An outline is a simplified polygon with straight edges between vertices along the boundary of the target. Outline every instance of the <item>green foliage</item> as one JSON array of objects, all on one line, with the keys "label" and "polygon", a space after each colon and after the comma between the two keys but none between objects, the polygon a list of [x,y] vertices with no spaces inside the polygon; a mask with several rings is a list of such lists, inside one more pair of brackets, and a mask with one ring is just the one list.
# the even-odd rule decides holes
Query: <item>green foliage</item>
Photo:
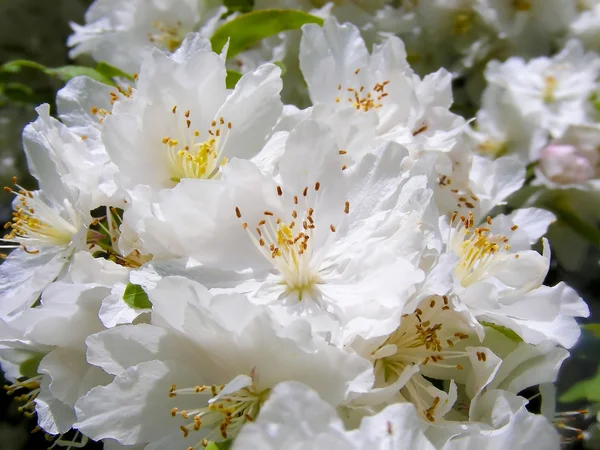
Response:
[{"label": "green foliage", "polygon": [[242,74],[236,71],[231,70],[227,70],[226,85],[227,89],[233,89],[239,80],[242,76]]},{"label": "green foliage", "polygon": [[304,12],[292,10],[278,10],[274,9],[257,11],[242,15],[226,23],[216,30],[211,39],[213,51],[219,52],[223,49],[229,38],[228,58],[232,58],[261,40],[265,38],[286,30],[299,29],[303,24],[310,23],[323,24],[323,19]]},{"label": "green foliage", "polygon": [[103,76],[112,80],[117,78],[121,78],[126,79],[130,81],[134,81],[134,77],[132,75],[125,72],[118,68],[108,64],[104,62],[100,62],[95,66],[95,71]]},{"label": "green foliage", "polygon": [[62,81],[65,82],[79,75],[85,75],[106,84],[114,84],[114,81],[109,77],[93,68],[78,66],[66,66],[55,68],[49,68],[33,61],[25,60],[14,60],[0,66],[0,72],[4,72],[13,74],[20,73],[22,70],[27,68],[39,71],[47,75]]},{"label": "green foliage", "polygon": [[67,82],[72,78],[83,75],[105,84],[110,85],[116,85],[115,78],[121,78],[133,81],[133,77],[117,68],[103,62],[98,63],[95,68],[89,67],[70,65],[54,68],[50,68],[36,62],[27,60],[15,60],[6,63],[0,66],[0,104],[3,100],[21,103],[29,103],[36,104],[53,101],[55,92],[37,92],[29,86],[19,82],[15,82],[12,78],[17,74],[21,80],[24,70],[30,70],[37,71],[63,83]]},{"label": "green foliage", "polygon": [[287,68],[285,64],[281,61],[275,61],[274,64],[278,66],[281,70],[281,76],[283,76],[286,74],[287,70]]},{"label": "green foliage", "polygon": [[597,119],[600,120],[600,96],[598,92],[593,92],[590,97],[590,101],[595,110]]},{"label": "green foliage", "polygon": [[595,225],[589,222],[580,215],[570,203],[568,196],[562,192],[558,191],[544,201],[540,206],[554,213],[558,219],[568,225],[577,233],[591,243],[600,246],[600,232]]},{"label": "green foliage", "polygon": [[594,337],[597,339],[600,339],[600,323],[589,323],[591,324],[586,324],[582,325],[582,329],[588,332]]},{"label": "green foliage", "polygon": [[148,309],[152,307],[152,304],[149,299],[146,293],[140,285],[129,283],[126,288],[123,295],[123,299],[126,304],[132,308],[141,309]]},{"label": "green foliage", "polygon": [[254,4],[254,0],[224,0],[224,4],[230,12],[237,12],[246,13],[252,11]]},{"label": "green foliage", "polygon": [[228,441],[221,442],[215,443],[217,442],[212,442],[207,446],[207,450],[228,450],[232,447],[233,440],[226,440]]},{"label": "green foliage", "polygon": [[600,402],[600,366],[595,376],[589,379],[581,381],[572,386],[564,393],[559,397],[559,401],[563,403],[567,403],[582,400],[586,400],[592,402]]},{"label": "green foliage", "polygon": [[32,378],[38,375],[38,367],[40,362],[46,354],[40,353],[35,353],[28,359],[22,362],[19,367],[19,371],[23,376],[28,378]]},{"label": "green foliage", "polygon": [[523,342],[523,340],[517,333],[510,329],[506,327],[489,322],[481,322],[482,326],[488,327],[502,334],[509,339],[514,342]]}]

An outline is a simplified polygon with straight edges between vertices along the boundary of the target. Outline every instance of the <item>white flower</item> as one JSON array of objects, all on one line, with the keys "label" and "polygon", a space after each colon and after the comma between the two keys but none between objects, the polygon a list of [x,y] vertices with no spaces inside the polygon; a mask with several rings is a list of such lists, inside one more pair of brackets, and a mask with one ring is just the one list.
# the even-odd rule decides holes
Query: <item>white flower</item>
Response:
[{"label": "white flower", "polygon": [[304,26],[300,50],[300,65],[308,86],[311,99],[314,104],[323,103],[334,105],[339,109],[353,108],[357,114],[377,114],[377,134],[410,147],[422,143],[426,150],[446,144],[442,150],[449,151],[453,145],[445,141],[445,133],[460,127],[465,123],[460,117],[450,113],[448,109],[452,101],[450,85],[450,74],[443,70],[429,76],[422,80],[414,74],[407,61],[404,45],[400,39],[391,37],[382,44],[374,47],[372,54],[369,53],[358,29],[350,23],[340,25],[334,18],[328,18],[322,27],[310,24]]},{"label": "white flower", "polygon": [[[445,416],[453,407],[457,394],[455,382],[463,385],[469,398],[475,397],[490,381],[502,361],[489,350],[483,346],[473,347],[479,344],[478,334],[482,332],[481,327],[470,320],[469,315],[454,311],[455,301],[445,296],[431,296],[422,300],[412,314],[403,314],[398,328],[389,335],[364,341],[357,339],[352,345],[355,350],[373,363],[376,377],[375,389],[365,395],[359,396],[354,400],[354,405],[375,405],[379,403],[389,404],[394,401],[408,401],[414,404],[418,415],[425,421],[434,423]],[[432,383],[432,379],[450,382],[448,392],[438,388]]]},{"label": "white flower", "polygon": [[[109,102],[111,98],[105,90],[106,86],[85,77],[81,77],[73,81],[57,94],[57,100],[62,105],[61,109],[69,119],[66,123],[73,124],[73,128],[69,127],[50,116],[50,105],[42,105],[36,109],[39,115],[38,119],[26,128],[24,134],[26,150],[29,159],[33,159],[34,145],[43,147],[56,173],[55,178],[59,178],[65,187],[76,193],[78,203],[82,209],[92,210],[98,207],[110,204],[122,207],[123,193],[118,190],[114,178],[116,168],[111,162],[98,135],[98,130],[89,124],[83,125],[88,118],[74,117],[80,114],[65,105],[64,96],[77,93],[83,103],[88,96],[93,98],[104,96],[105,102]],[[52,169],[45,169],[46,173]],[[86,90],[84,95],[81,89]],[[42,190],[47,191],[42,185]],[[89,135],[84,133],[90,131]]]},{"label": "white flower", "polygon": [[[398,169],[406,153],[397,143],[382,144],[375,154],[367,154],[357,164],[344,170],[344,151],[337,148],[332,132],[312,121],[307,121],[300,124],[287,138],[284,153],[279,163],[279,176],[275,179],[247,161],[233,160],[223,170],[223,184],[205,184],[197,188],[188,183],[165,192],[164,199],[155,208],[157,218],[146,223],[153,227],[174,230],[167,242],[174,241],[199,263],[207,270],[223,271],[227,276],[205,277],[209,287],[230,289],[251,294],[251,300],[293,313],[312,317],[329,331],[336,333],[339,326],[355,317],[388,318],[385,311],[400,315],[405,300],[423,276],[416,263],[428,240],[433,239],[436,219],[430,205],[431,195],[425,177],[406,178]],[[397,273],[406,275],[399,280]]]},{"label": "white flower", "polygon": [[555,137],[559,137],[570,124],[584,123],[589,121],[589,98],[596,87],[596,82],[600,69],[600,57],[593,53],[585,53],[580,43],[574,40],[568,42],[563,50],[552,58],[540,57],[527,62],[514,56],[503,63],[493,61],[488,64],[485,75],[487,82],[500,88],[504,94],[502,101],[514,106],[521,119],[530,124],[531,129],[541,128]]},{"label": "white flower", "polygon": [[234,442],[233,449],[256,450],[282,449],[297,450],[309,447],[318,450],[372,449],[401,450],[417,449],[422,450],[433,450],[434,448],[425,437],[422,431],[424,427],[417,418],[413,406],[406,403],[397,404],[389,406],[374,416],[363,418],[359,428],[355,430],[346,430],[342,421],[330,404],[321,399],[317,392],[297,382],[284,382],[274,388],[255,422],[247,424]]},{"label": "white flower", "polygon": [[[137,264],[130,258],[117,259],[117,263],[99,256],[95,258],[88,252],[80,252],[75,254],[67,275],[64,279],[76,284],[91,284],[107,287],[110,291],[103,298],[97,314],[104,327],[111,328],[120,324],[130,324],[141,315],[150,311],[146,308],[136,308],[127,304],[124,300],[124,294],[132,272],[136,269]],[[111,254],[109,258],[115,257]]]},{"label": "white flower", "polygon": [[472,2],[461,0],[427,0],[417,4],[416,11],[419,26],[422,30],[421,37],[426,43],[425,47],[426,51],[420,51],[416,54],[425,59],[433,59],[437,67],[445,67],[458,75],[466,70],[472,69],[474,65],[483,59],[496,48],[497,44],[496,30],[492,29],[483,19],[482,15],[488,12],[489,8],[479,2]]},{"label": "white flower", "polygon": [[509,448],[516,450],[560,450],[560,439],[558,433],[545,417],[529,413],[525,407],[527,400],[523,398],[502,390],[488,390],[470,404],[468,422],[447,423],[447,428],[430,427],[426,435],[436,446],[445,450],[471,450],[484,449],[501,450]]},{"label": "white flower", "polygon": [[[372,383],[368,363],[357,356],[346,353],[313,338],[306,322],[298,321],[285,328],[275,324],[268,309],[250,304],[243,296],[211,296],[202,286],[180,277],[163,279],[149,295],[153,304],[152,325],[120,326],[87,338],[88,360],[116,377],[112,383],[93,389],[79,400],[76,406],[78,418],[77,429],[94,439],[112,438],[125,445],[148,443],[146,449],[177,449],[233,438],[246,423],[255,419],[272,388],[282,381],[295,380],[309,385],[333,406],[342,404],[351,385],[356,383],[364,389]],[[172,302],[174,293],[179,301]]]},{"label": "white flower", "polygon": [[[17,383],[14,387],[29,387],[30,405],[26,404],[23,409],[33,411],[34,400],[39,426],[52,435],[62,434],[70,430],[75,420],[73,406],[80,396],[92,387],[107,381],[106,374],[86,362],[84,341],[87,336],[100,331],[104,328],[98,317],[98,312],[102,299],[110,293],[109,288],[94,283],[74,284],[56,281],[44,289],[38,306],[26,309],[11,320],[10,327],[13,332],[21,336],[19,340],[27,343],[33,354],[32,360],[39,362],[32,368],[38,375],[25,382]],[[1,346],[10,345],[11,339],[7,342],[0,338]]]},{"label": "white flower", "polygon": [[433,59],[433,63],[438,67],[445,67],[458,75],[466,73],[475,78],[481,63],[493,57],[504,58],[510,55],[535,56],[549,52],[554,41],[567,31],[569,25],[577,13],[574,2],[558,0],[517,0],[509,2],[500,2],[492,0],[424,0],[415,7],[421,32],[421,40],[425,41],[425,52],[421,51],[416,54],[423,59]]},{"label": "white flower", "polygon": [[568,36],[579,39],[584,44],[587,49],[594,51],[600,51],[600,46],[599,42],[600,34],[600,4],[594,0],[590,0],[593,4],[589,5],[589,9],[582,12],[575,20],[571,22]]},{"label": "white flower", "polygon": [[528,343],[536,344],[549,339],[568,348],[574,345],[580,332],[574,317],[586,317],[589,313],[587,306],[580,297],[563,283],[550,287],[541,285],[549,269],[550,257],[548,243],[544,238],[544,251],[542,255],[529,248],[543,235],[554,216],[547,211],[531,208],[518,210],[507,216],[501,215],[492,220],[489,216],[484,224],[476,227],[472,215],[460,218],[458,225],[451,229],[448,241],[448,249],[458,257],[453,270],[454,284],[453,291],[479,321],[489,321],[512,329]]},{"label": "white flower", "polygon": [[208,42],[196,36],[190,36],[171,58],[156,49],[142,67],[137,86],[131,97],[116,103],[111,114],[103,121],[102,138],[108,153],[119,169],[119,177],[124,186],[132,188],[139,184],[158,190],[172,187],[185,178],[213,178],[219,175],[221,166],[233,157],[252,157],[260,150],[279,116],[282,106],[279,96],[281,88],[280,69],[273,65],[265,65],[241,78],[233,91],[227,90],[225,85],[226,71],[222,58],[207,49]]},{"label": "white flower", "polygon": [[[514,156],[498,158],[494,160],[484,157],[473,155],[471,162],[468,166],[466,177],[461,173],[465,168],[456,170],[449,176],[438,173],[434,184],[436,202],[440,214],[449,216],[453,214],[466,216],[472,214],[477,222],[483,220],[493,208],[506,204],[506,199],[523,186],[525,179],[525,164]],[[423,167],[425,171],[431,172],[430,177],[436,175],[431,168],[431,160],[425,158],[417,162],[417,166]]]},{"label": "white flower", "polygon": [[550,421],[553,417],[556,404],[556,399],[554,395],[546,395],[550,393],[544,388],[555,382],[558,376],[558,372],[565,359],[569,356],[569,352],[552,341],[545,341],[537,345],[533,345],[518,341],[514,336],[507,337],[506,330],[502,330],[504,334],[490,327],[485,327],[486,336],[483,344],[491,349],[502,358],[502,363],[487,387],[488,390],[495,389],[501,389],[516,394],[530,387],[539,386],[542,404],[541,411]]},{"label": "white flower", "polygon": [[[372,150],[373,144],[385,139],[404,145],[409,151],[409,158],[404,160],[401,170],[412,170],[453,182],[451,189],[461,189],[468,184],[471,150],[465,138],[465,119],[449,111],[452,104],[451,74],[442,69],[421,79],[415,75],[407,62],[404,45],[400,39],[391,37],[375,47],[370,55],[357,28],[348,23],[340,25],[333,19],[327,19],[323,27],[304,25],[300,50],[300,63],[313,103],[311,118],[329,124],[336,134],[338,145],[348,152],[346,164],[350,165]],[[436,203],[441,204],[436,192]]]},{"label": "white flower", "polygon": [[2,248],[16,248],[0,268],[1,290],[3,300],[0,310],[4,315],[14,313],[33,304],[43,288],[57,277],[75,250],[84,247],[87,230],[85,225],[90,222],[90,193],[73,181],[77,176],[78,166],[70,166],[74,161],[60,153],[84,151],[85,143],[61,124],[48,115],[48,105],[39,108],[40,118],[26,127],[23,136],[25,150],[30,170],[39,182],[40,190],[31,192],[23,188],[13,179],[15,189],[5,188],[16,195],[13,201],[14,214],[11,222],[7,225],[8,233],[4,236]]},{"label": "white flower", "polygon": [[506,102],[505,88],[495,84],[488,84],[483,92],[481,100],[481,108],[477,111],[475,125],[471,128],[467,128],[467,132],[471,140],[475,151],[486,157],[496,157],[507,154],[516,154],[524,161],[530,161],[536,158],[536,154],[547,138],[547,132],[540,128],[536,128],[528,121],[523,119],[515,102]]},{"label": "white flower", "polygon": [[203,35],[210,36],[215,29],[219,18],[226,8],[210,5],[216,3],[209,0],[129,0],[125,1],[115,0],[96,0],[87,11],[85,17],[86,25],[71,24],[75,33],[68,38],[68,47],[74,47],[69,55],[74,58],[82,54],[91,54],[94,59],[106,62],[130,73],[136,72],[146,55],[155,47],[173,53],[180,45],[188,33],[200,28]]}]

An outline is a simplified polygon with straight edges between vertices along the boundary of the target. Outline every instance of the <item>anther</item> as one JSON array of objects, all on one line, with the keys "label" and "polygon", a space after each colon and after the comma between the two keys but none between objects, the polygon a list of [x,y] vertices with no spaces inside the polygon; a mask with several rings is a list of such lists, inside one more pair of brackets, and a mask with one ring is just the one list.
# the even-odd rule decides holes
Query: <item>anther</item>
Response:
[{"label": "anther", "polygon": [[428,128],[428,126],[427,125],[423,125],[423,126],[413,132],[413,136],[415,136],[427,130]]}]

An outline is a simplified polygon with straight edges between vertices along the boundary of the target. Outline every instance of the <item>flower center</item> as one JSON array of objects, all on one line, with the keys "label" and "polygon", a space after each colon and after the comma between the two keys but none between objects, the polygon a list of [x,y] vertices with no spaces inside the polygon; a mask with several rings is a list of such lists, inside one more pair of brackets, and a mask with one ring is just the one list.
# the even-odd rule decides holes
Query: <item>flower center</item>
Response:
[{"label": "flower center", "polygon": [[13,395],[18,391],[27,391],[27,392],[16,397],[15,400],[24,403],[18,407],[18,411],[28,417],[33,417],[35,414],[35,401],[40,391],[40,383],[43,377],[41,374],[23,381],[17,381],[10,385],[3,386],[9,395]]},{"label": "flower center", "polygon": [[191,432],[204,430],[203,437],[196,445],[188,448],[193,450],[202,447],[207,447],[209,443],[222,441],[235,437],[243,425],[247,422],[252,422],[258,415],[261,405],[269,395],[270,389],[259,391],[253,384],[233,392],[225,392],[225,385],[197,386],[190,388],[178,389],[176,385],[172,385],[169,391],[169,397],[174,397],[182,395],[196,395],[210,398],[202,403],[206,405],[193,409],[181,410],[175,407],[171,411],[171,417],[180,417],[187,422],[179,427],[186,439]]},{"label": "flower center", "polygon": [[[466,332],[442,333],[443,323],[450,322],[454,320],[447,296],[434,296],[421,303],[422,308],[417,308],[414,313],[404,315],[398,329],[391,334],[386,341],[372,353],[375,371],[378,379],[378,384],[389,385],[395,382],[400,378],[407,367],[413,365],[428,366],[435,366],[436,370],[442,369],[449,370],[464,370],[463,366],[456,360],[463,360],[468,357],[465,351],[458,351],[453,349],[456,343],[469,337]],[[440,402],[440,396],[432,396],[430,388],[432,384],[419,373],[414,373],[400,390],[401,394],[408,400],[414,403],[420,413],[430,422],[435,422],[436,410]]]},{"label": "flower center", "polygon": [[558,83],[556,77],[550,75],[545,77],[544,82],[544,87],[542,95],[544,103],[552,103],[556,101],[556,96],[555,96]]},{"label": "flower center", "polygon": [[[459,256],[459,261],[455,270],[456,274],[460,280],[463,287],[466,287],[477,281],[489,273],[491,267],[503,256],[505,252],[510,250],[507,236],[491,234],[489,228],[485,227],[474,227],[473,216],[469,211],[468,217],[461,216],[459,225],[456,230],[455,234],[451,241],[452,250]],[[489,225],[493,224],[491,219],[488,215],[487,223]],[[452,223],[456,218],[456,213],[453,218]],[[513,226],[513,231],[515,230],[517,226]]]},{"label": "flower center", "polygon": [[118,246],[118,242],[121,235],[120,225],[122,224],[122,220],[123,210],[106,206],[104,215],[94,218],[87,230],[86,242],[93,253],[94,258],[103,258],[125,267],[138,268],[151,260],[153,256],[150,254],[143,254],[135,249],[126,255],[122,254]]},{"label": "flower center", "polygon": [[[255,246],[261,253],[280,273],[289,293],[294,292],[298,294],[298,300],[302,300],[303,293],[309,292],[322,281],[318,273],[320,264],[319,258],[316,254],[312,240],[317,224],[314,216],[315,208],[309,207],[307,198],[310,188],[305,187],[301,196],[294,195],[289,222],[276,216],[272,211],[264,211],[263,216],[252,230],[246,221],[242,221],[242,226],[247,232]],[[349,214],[350,202],[345,202],[344,213]],[[237,218],[242,219],[242,214],[238,206],[235,210]],[[277,185],[277,193],[279,197],[283,196],[283,189]],[[320,188],[320,182],[315,182],[314,191],[318,192]],[[329,228],[330,232],[336,233],[336,227],[330,223]],[[299,207],[300,198],[304,205]]]},{"label": "flower center", "polygon": [[[384,105],[380,102],[389,95],[385,90],[390,81],[386,79],[386,81],[376,83],[371,90],[367,90],[363,84],[358,88],[349,87],[345,88],[340,84],[338,84],[339,95],[335,98],[336,103],[340,103],[344,97],[344,92],[346,92],[346,100],[358,111],[368,111],[380,108]],[[357,69],[354,73],[358,75],[361,69]]]},{"label": "flower center", "polygon": [[82,225],[81,219],[66,199],[64,203],[64,210],[68,215],[68,220],[62,217],[60,213],[51,207],[40,197],[39,193],[29,191],[16,184],[16,177],[13,177],[13,183],[17,191],[5,186],[5,191],[15,194],[14,209],[12,221],[5,224],[5,229],[10,230],[1,240],[20,245],[29,253],[38,253],[38,250],[28,250],[26,246],[66,246],[70,244],[74,236],[78,232]]},{"label": "flower center", "polygon": [[479,152],[491,157],[496,158],[501,156],[507,152],[507,142],[498,140],[490,139],[486,139],[485,141],[477,145]]},{"label": "flower center", "polygon": [[183,25],[179,20],[173,25],[169,25],[159,21],[154,21],[152,25],[156,31],[148,34],[148,38],[150,42],[156,45],[161,44],[171,52],[171,53],[178,49],[185,37],[186,33],[183,29]]},{"label": "flower center", "polygon": [[177,106],[173,106],[172,112],[183,126],[179,126],[177,131],[181,139],[174,139],[168,136],[162,139],[162,144],[165,150],[172,175],[171,180],[176,183],[185,178],[201,178],[206,179],[215,177],[218,173],[220,167],[227,163],[227,158],[221,157],[222,152],[232,126],[231,122],[226,122],[222,116],[218,121],[212,121],[206,136],[202,137],[199,130],[191,128],[190,110],[185,111],[181,119],[178,115]]}]

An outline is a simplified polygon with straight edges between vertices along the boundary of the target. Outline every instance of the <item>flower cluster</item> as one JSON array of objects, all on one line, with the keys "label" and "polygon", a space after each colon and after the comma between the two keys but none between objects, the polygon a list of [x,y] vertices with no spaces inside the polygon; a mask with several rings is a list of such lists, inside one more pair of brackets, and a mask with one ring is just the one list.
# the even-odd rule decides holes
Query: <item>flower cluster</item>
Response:
[{"label": "flower cluster", "polygon": [[[540,57],[527,61],[518,57],[511,57],[504,62],[492,61],[486,66],[485,77],[488,83],[482,98],[482,107],[477,113],[477,124],[471,133],[476,151],[493,156],[510,153],[516,155],[533,169],[530,189],[524,192],[524,203],[546,207],[575,210],[593,223],[598,221],[597,208],[593,207],[600,197],[600,164],[598,152],[600,145],[600,133],[597,98],[600,87],[600,55],[592,51],[586,51],[579,40],[569,40],[561,51],[552,57]],[[571,270],[578,270],[585,260],[587,244],[568,228],[553,226],[550,233],[561,263]]]},{"label": "flower cluster", "polygon": [[[194,450],[229,441],[235,449],[523,449],[558,450],[561,441],[551,422],[554,412],[553,381],[581,332],[575,318],[588,316],[586,303],[567,284],[543,285],[550,266],[550,247],[544,236],[556,215],[530,205],[504,212],[498,208],[525,185],[528,156],[499,154],[510,143],[529,149],[534,139],[546,139],[536,171],[539,182],[557,184],[592,183],[597,147],[588,98],[596,91],[600,57],[586,55],[576,42],[554,58],[524,62],[518,58],[487,65],[488,86],[476,129],[452,110],[452,74],[443,68],[422,77],[410,65],[415,57],[397,35],[382,37],[381,30],[410,14],[441,55],[465,50],[463,65],[484,44],[535,42],[544,46],[565,30],[538,11],[543,1],[520,1],[502,9],[493,2],[408,1],[401,9],[373,0],[320,5],[298,1],[286,7],[320,8],[325,24],[306,24],[295,35],[278,37],[286,44],[297,37],[296,64],[311,105],[302,110],[281,100],[286,81],[278,64],[254,60],[265,48],[240,53],[245,72],[233,88],[228,88],[227,46],[217,54],[206,37],[223,18],[220,5],[187,0],[118,1],[97,0],[71,38],[74,54],[86,53],[137,73],[134,81],[110,87],[83,76],[71,79],[57,96],[58,121],[45,104],[37,108],[39,119],[27,126],[22,137],[30,171],[39,181],[39,191],[28,191],[13,179],[14,213],[3,240],[5,249],[12,249],[0,267],[0,362],[13,392],[21,393],[22,407],[58,445],[81,447],[90,439],[103,442],[106,449]],[[495,17],[509,10],[523,19],[518,31]],[[370,52],[360,29],[372,30],[381,40]],[[454,15],[454,29],[438,25],[442,13]],[[356,10],[358,26],[336,20]],[[534,411],[528,401],[539,394],[542,407]],[[256,0],[256,10],[275,6]]]}]

